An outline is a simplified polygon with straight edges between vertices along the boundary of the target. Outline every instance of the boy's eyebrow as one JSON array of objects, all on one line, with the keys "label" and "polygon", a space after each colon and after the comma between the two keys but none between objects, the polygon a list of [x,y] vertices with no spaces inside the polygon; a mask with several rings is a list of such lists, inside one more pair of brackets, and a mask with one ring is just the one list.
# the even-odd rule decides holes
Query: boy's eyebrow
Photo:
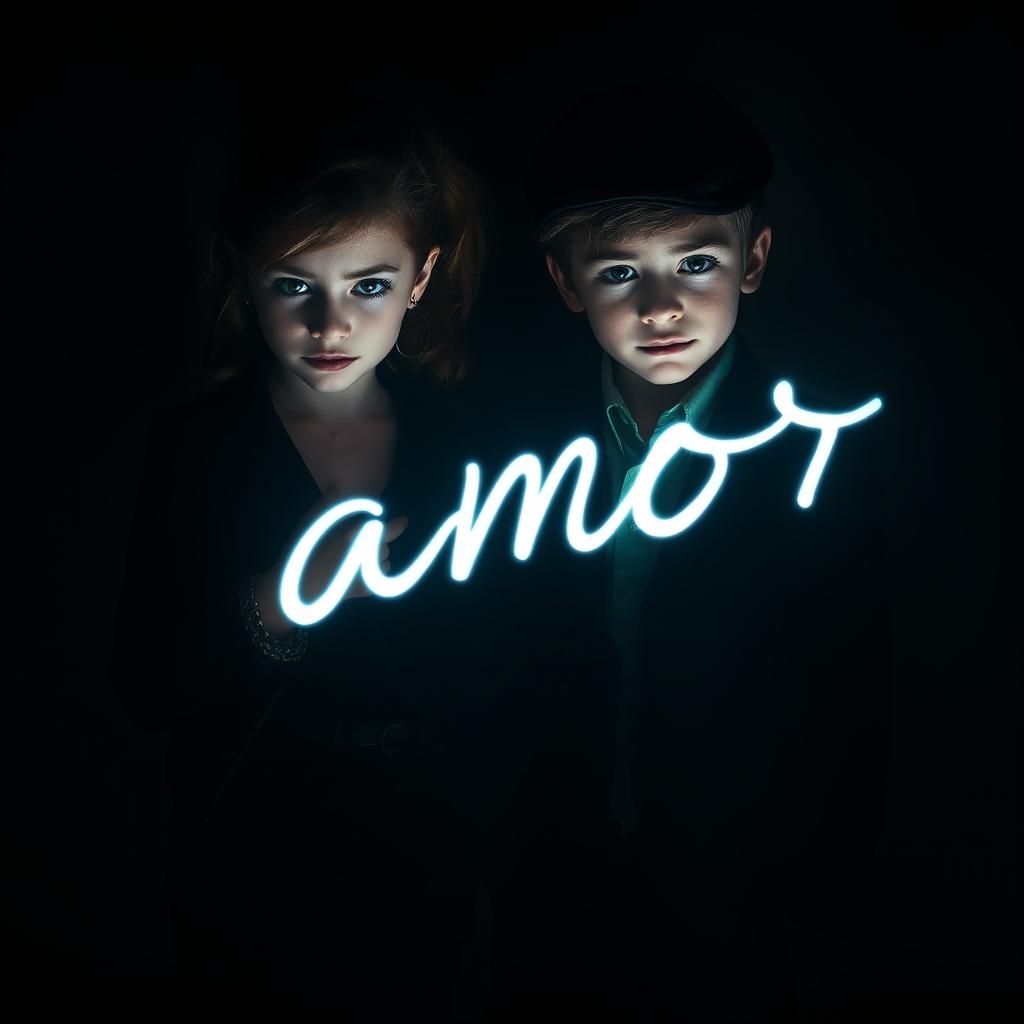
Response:
[{"label": "boy's eyebrow", "polygon": [[[706,238],[690,240],[676,245],[667,250],[670,255],[678,255],[700,249],[708,249],[715,248],[725,250],[729,248],[728,240],[715,236]],[[585,257],[583,261],[584,265],[610,260],[629,260],[637,258],[637,253],[624,250],[601,250]]]},{"label": "boy's eyebrow", "polygon": [[[374,266],[357,270],[343,276],[343,280],[353,280],[384,272],[400,273],[400,269],[388,264],[379,264]],[[316,275],[310,272],[297,267],[293,267],[285,264],[274,264],[268,267],[268,272],[276,270],[284,271],[297,277],[316,280]]]}]

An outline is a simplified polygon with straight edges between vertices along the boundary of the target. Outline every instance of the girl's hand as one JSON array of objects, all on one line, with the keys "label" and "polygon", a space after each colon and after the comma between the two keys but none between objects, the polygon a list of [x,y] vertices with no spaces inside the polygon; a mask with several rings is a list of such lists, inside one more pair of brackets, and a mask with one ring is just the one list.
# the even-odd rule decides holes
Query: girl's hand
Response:
[{"label": "girl's hand", "polygon": [[[278,560],[260,576],[256,583],[255,594],[261,617],[270,632],[281,639],[295,626],[281,611],[277,598],[285,563],[300,538],[320,515],[346,497],[336,489],[330,489],[312,506],[291,536]],[[367,517],[361,516],[354,521],[346,520],[332,528],[321,538],[304,567],[298,593],[303,601],[309,602],[321,595],[335,575],[339,566],[359,531],[367,521]],[[389,546],[408,526],[408,517],[400,516],[386,521],[379,555],[382,571],[390,571]],[[371,593],[358,575],[342,599],[366,597]]]}]

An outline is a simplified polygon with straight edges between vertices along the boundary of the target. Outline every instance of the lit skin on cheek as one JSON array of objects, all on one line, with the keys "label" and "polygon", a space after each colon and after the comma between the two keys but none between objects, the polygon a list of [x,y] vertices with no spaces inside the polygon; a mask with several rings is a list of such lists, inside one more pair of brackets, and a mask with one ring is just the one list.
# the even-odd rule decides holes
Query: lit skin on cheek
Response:
[{"label": "lit skin on cheek", "polygon": [[[265,333],[272,350],[280,361],[288,366],[312,388],[323,393],[345,390],[367,373],[371,372],[390,352],[399,333],[405,310],[400,297],[395,301],[388,295],[372,310],[341,309],[331,327],[319,332],[300,319],[298,323],[286,304],[277,304]],[[343,353],[357,357],[339,370],[324,371],[308,363],[304,357],[327,351]]]}]

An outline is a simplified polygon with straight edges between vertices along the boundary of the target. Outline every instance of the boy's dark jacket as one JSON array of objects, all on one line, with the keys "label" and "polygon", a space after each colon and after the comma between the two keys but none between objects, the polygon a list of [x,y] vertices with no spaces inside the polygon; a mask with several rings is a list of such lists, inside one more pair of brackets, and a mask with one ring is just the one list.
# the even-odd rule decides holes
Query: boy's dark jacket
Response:
[{"label": "boy's dark jacket", "polygon": [[[851,927],[881,822],[889,744],[891,661],[891,617],[887,593],[885,502],[880,454],[888,426],[885,406],[868,420],[841,430],[810,509],[799,508],[795,499],[820,433],[793,425],[761,447],[731,457],[724,484],[707,511],[684,533],[662,541],[640,618],[642,668],[634,699],[631,770],[637,829],[629,839],[649,871],[661,874],[665,915],[684,914],[688,888],[702,887],[833,932]],[[613,509],[601,440],[605,418],[600,389],[600,349],[592,340],[588,352],[574,352],[551,394],[534,396],[530,415],[520,421],[521,449],[543,452],[546,466],[570,439],[586,433],[599,443],[599,474],[588,505],[588,528],[595,529]],[[738,437],[767,427],[780,416],[770,397],[775,381],[738,331],[736,358],[717,396],[705,434]],[[587,604],[595,630],[601,629],[607,582],[606,552],[582,555],[568,550],[562,536],[570,488],[565,486],[545,528],[551,585],[572,579],[576,601]],[[804,408],[840,412],[872,398],[831,401],[809,393],[794,379],[795,401]],[[704,485],[711,459],[693,455],[680,507]]]}]

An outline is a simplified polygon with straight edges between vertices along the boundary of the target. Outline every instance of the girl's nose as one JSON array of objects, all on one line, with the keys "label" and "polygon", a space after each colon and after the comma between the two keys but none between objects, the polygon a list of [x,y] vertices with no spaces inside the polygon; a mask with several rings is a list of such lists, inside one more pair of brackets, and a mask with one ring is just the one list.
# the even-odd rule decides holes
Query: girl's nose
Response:
[{"label": "girl's nose", "polygon": [[311,336],[318,340],[326,340],[330,341],[343,339],[348,337],[351,332],[348,330],[334,329],[328,328],[323,330],[311,329],[310,332]]},{"label": "girl's nose", "polygon": [[309,326],[311,336],[319,340],[334,341],[349,337],[352,332],[351,322],[337,307],[328,306],[324,311],[323,317],[316,323]]}]

